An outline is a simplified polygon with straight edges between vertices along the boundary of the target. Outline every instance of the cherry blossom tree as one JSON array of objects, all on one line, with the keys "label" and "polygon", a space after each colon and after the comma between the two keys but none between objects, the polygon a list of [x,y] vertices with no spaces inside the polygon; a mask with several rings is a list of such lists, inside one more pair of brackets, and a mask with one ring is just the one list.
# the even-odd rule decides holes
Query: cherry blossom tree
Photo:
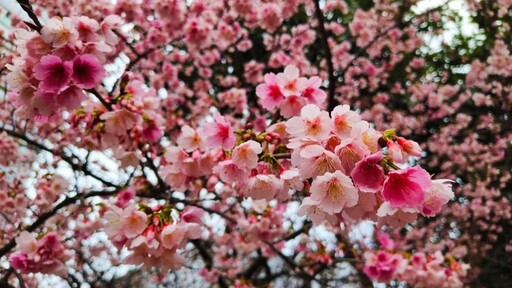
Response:
[{"label": "cherry blossom tree", "polygon": [[24,13],[3,12],[10,25],[1,35],[0,167],[0,286],[4,287],[143,287],[339,287],[343,285],[370,287],[379,282],[394,287],[508,287],[512,247],[510,192],[512,188],[512,108],[511,1],[448,1],[435,6],[416,0],[339,1],[323,0],[163,0],[73,1],[17,0]]}]

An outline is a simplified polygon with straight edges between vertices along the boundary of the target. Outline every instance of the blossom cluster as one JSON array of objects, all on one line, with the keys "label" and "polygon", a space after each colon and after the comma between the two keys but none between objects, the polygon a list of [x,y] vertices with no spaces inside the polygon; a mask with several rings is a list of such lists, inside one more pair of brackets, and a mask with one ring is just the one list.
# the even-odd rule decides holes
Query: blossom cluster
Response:
[{"label": "blossom cluster", "polygon": [[[154,0],[141,5],[138,0],[55,1],[31,0],[36,14],[55,17],[43,22],[41,34],[20,30],[0,40],[8,49],[11,38],[19,47],[0,61],[8,64],[8,88],[13,96],[0,105],[0,129],[13,127],[14,136],[0,135],[0,203],[7,213],[0,218],[3,233],[0,242],[8,243],[30,222],[38,225],[33,232],[50,232],[67,236],[65,246],[88,256],[74,258],[67,271],[85,281],[101,281],[110,265],[94,266],[96,257],[116,266],[122,261],[155,269],[140,274],[159,282],[167,281],[165,270],[185,266],[184,251],[195,244],[204,265],[199,274],[209,283],[220,286],[251,287],[271,286],[283,280],[305,286],[344,262],[359,270],[359,260],[364,258],[366,275],[377,282],[403,281],[413,286],[459,287],[467,268],[450,257],[479,262],[488,251],[512,247],[505,233],[511,218],[510,202],[499,194],[511,186],[508,167],[511,88],[505,80],[512,71],[507,35],[487,35],[486,47],[497,37],[489,57],[477,52],[463,86],[460,72],[453,76],[453,63],[468,63],[474,55],[466,46],[463,53],[440,53],[438,69],[429,69],[433,62],[421,48],[424,33],[437,35],[448,11],[418,12],[384,0],[365,3],[328,0],[316,8],[317,1],[226,0],[216,1]],[[398,251],[389,246],[379,250],[356,244],[349,234],[362,220],[369,220],[405,238]],[[11,265],[22,273],[5,274],[8,283],[23,279],[27,287],[36,286],[32,272],[61,274],[61,265],[54,270],[27,270],[37,258],[18,245]],[[489,18],[506,16],[506,5],[493,3]],[[462,197],[443,208],[453,196],[451,179],[457,179]],[[77,181],[70,181],[52,173],[70,166]],[[54,157],[34,157],[38,161],[22,159],[16,154],[25,150]],[[508,20],[495,21],[493,33],[509,33]],[[46,221],[38,221],[42,211],[58,211]],[[419,216],[432,217],[442,212],[443,218],[412,222]],[[125,68],[105,79],[105,68]],[[327,232],[335,238],[335,244],[318,238]],[[320,86],[329,78],[329,98]],[[109,238],[93,237],[102,227]],[[339,286],[337,279],[327,280],[325,286]],[[103,101],[86,101],[88,92]],[[19,121],[18,115],[25,119],[50,119],[46,121]],[[103,155],[119,165],[104,164]],[[127,259],[120,259],[122,250],[131,253]],[[13,26],[25,26],[21,20],[13,20]],[[69,197],[82,197],[68,206]],[[470,7],[479,6],[478,1],[468,1]],[[206,211],[205,223],[200,222],[202,211]],[[479,271],[472,263],[472,278]],[[13,104],[20,108],[13,118]],[[85,15],[69,18],[59,15]]]},{"label": "blossom cluster", "polygon": [[73,110],[79,107],[81,102],[87,98],[83,90],[95,88],[105,77],[105,70],[103,66],[107,61],[107,56],[114,51],[119,40],[114,30],[120,25],[120,18],[113,16],[108,16],[100,23],[85,16],[77,17],[52,18],[47,21],[39,34],[35,31],[19,30],[16,35],[16,40],[20,48],[19,53],[7,67],[10,71],[7,77],[7,81],[10,86],[10,90],[15,92],[15,100],[20,107],[19,113],[28,118],[34,116],[50,117],[62,110]]},{"label": "blossom cluster", "polygon": [[18,246],[18,251],[9,256],[9,262],[12,266],[14,268],[24,273],[36,273],[36,272],[52,274],[64,276],[67,272],[65,262],[72,258],[72,252],[63,245],[59,236],[54,232],[46,234],[39,239],[36,239],[31,233],[24,231],[15,239]]},{"label": "blossom cluster", "polygon": [[307,104],[314,104],[319,105],[325,102],[326,94],[320,87],[322,83],[321,78],[314,76],[309,78],[300,77],[298,68],[293,65],[287,65],[283,72],[277,74],[269,73],[264,76],[264,82],[256,87],[256,94],[260,99],[260,103],[262,107],[268,110],[274,110],[278,107],[280,113],[283,117],[288,118],[300,114],[301,108]]},{"label": "blossom cluster", "polygon": [[[395,162],[403,163],[404,158],[421,155],[421,149],[416,142],[395,136],[393,130],[388,130],[383,133],[377,131],[346,106],[338,106],[330,113],[320,110],[317,106],[310,104],[302,108],[300,116],[293,117],[286,122],[286,130],[290,135],[288,147],[293,149],[291,160],[293,166],[298,168],[300,176],[304,179],[312,178],[310,196],[304,199],[301,209],[301,214],[308,214],[316,224],[322,220],[333,219],[334,215],[343,211],[342,218],[357,220],[363,218],[375,219],[375,215],[382,218],[383,224],[408,216],[409,222],[413,220],[417,212],[427,216],[434,216],[453,196],[450,180],[432,180],[430,175],[422,168],[418,166],[405,168],[398,167]],[[383,153],[379,141],[387,144],[387,155]]]},{"label": "blossom cluster", "polygon": [[[371,219],[382,224],[394,224],[412,222],[418,213],[430,217],[435,215],[453,196],[450,180],[432,180],[428,172],[419,166],[402,168],[398,167],[396,163],[404,164],[410,157],[421,156],[422,151],[418,143],[395,135],[394,130],[387,130],[383,133],[376,130],[347,105],[336,106],[330,114],[314,104],[307,104],[300,109],[300,115],[276,124],[260,135],[250,131],[240,131],[241,138],[237,141],[231,124],[218,114],[214,116],[215,122],[205,125],[206,144],[211,147],[220,147],[230,151],[228,157],[213,169],[225,183],[232,184],[247,197],[270,200],[276,197],[281,200],[289,198],[288,189],[303,190],[305,180],[310,182],[309,196],[303,199],[299,214],[309,216],[316,225],[327,220],[333,224],[342,219],[353,221],[363,219]],[[275,86],[276,91],[288,89],[291,95],[296,95],[307,79],[300,78],[296,67],[287,66],[284,73],[266,75],[280,80],[281,84]],[[271,154],[285,146],[291,154],[289,162],[284,161],[278,162]],[[186,132],[194,137],[197,147],[202,140],[198,133]],[[272,164],[279,164],[279,169],[275,169]],[[271,91],[268,86],[259,86]]]},{"label": "blossom cluster", "polygon": [[174,269],[179,269],[185,262],[184,257],[178,254],[178,250],[184,249],[189,240],[200,238],[202,233],[201,226],[201,220],[202,210],[192,208],[181,212],[181,221],[174,220],[171,214],[173,210],[166,207],[160,206],[149,207],[141,205],[138,207],[132,204],[123,209],[113,205],[104,215],[106,221],[105,232],[114,245],[119,249],[126,247],[131,253],[124,261],[129,264],[142,265],[146,265],[150,267],[159,267],[165,270]]},{"label": "blossom cluster", "polygon": [[391,280],[404,281],[415,287],[439,287],[448,288],[463,287],[463,283],[460,279],[464,277],[469,268],[467,264],[462,264],[451,257],[445,257],[440,251],[430,254],[419,252],[412,254],[408,253],[390,252],[383,250],[374,252],[368,251],[364,253],[365,262],[364,273],[374,281],[388,284]]}]

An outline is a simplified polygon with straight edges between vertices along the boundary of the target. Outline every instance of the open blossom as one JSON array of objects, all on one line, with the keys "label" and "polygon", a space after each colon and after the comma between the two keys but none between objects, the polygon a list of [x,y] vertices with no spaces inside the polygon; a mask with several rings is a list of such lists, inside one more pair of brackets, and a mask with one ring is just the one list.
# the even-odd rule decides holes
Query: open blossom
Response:
[{"label": "open blossom", "polygon": [[299,157],[297,158],[292,158],[292,162],[294,165],[299,167],[299,171],[300,175],[303,179],[312,178],[322,175],[327,172],[333,172],[342,169],[341,163],[339,157],[330,151],[326,150],[322,146],[318,145],[310,145],[300,150]]},{"label": "open blossom", "polygon": [[329,115],[327,111],[321,111],[319,107],[312,104],[308,104],[302,108],[301,113],[301,117],[297,116],[290,119],[286,122],[286,130],[291,136],[296,137],[309,137],[314,138],[320,141],[325,140],[328,136],[331,130],[331,123]]},{"label": "open blossom", "polygon": [[233,163],[242,168],[252,169],[256,167],[258,163],[258,154],[262,153],[262,149],[261,144],[253,140],[250,140],[237,146],[233,151],[232,157]]},{"label": "open blossom", "polygon": [[[70,86],[54,96],[54,100],[56,104],[56,106],[63,107],[71,111],[72,110],[80,107],[80,103],[86,99],[87,97],[83,90],[75,85],[70,85]],[[40,107],[39,105],[35,107]]]},{"label": "open blossom", "polygon": [[200,226],[196,223],[180,223],[176,224],[167,225],[162,231],[161,236],[161,240],[162,246],[170,250],[183,249],[185,245],[189,239],[197,239],[201,237],[201,230]]},{"label": "open blossom", "polygon": [[424,216],[428,217],[432,217],[441,210],[442,206],[446,204],[450,199],[454,197],[454,193],[452,190],[452,180],[446,179],[437,179],[432,181],[433,185],[432,185],[431,189],[427,191],[425,199],[421,206],[421,212]]},{"label": "open blossom", "polygon": [[327,96],[325,92],[320,87],[322,83],[322,79],[320,77],[314,76],[310,78],[309,78],[305,84],[305,87],[302,92],[302,97],[306,98],[307,99],[309,103],[313,104],[320,105],[324,102]]},{"label": "open blossom", "polygon": [[221,147],[225,150],[229,150],[234,146],[235,142],[235,138],[232,126],[224,117],[217,113],[213,115],[215,122],[213,123],[206,123],[204,126],[204,131],[206,136],[207,136],[206,140],[208,147],[212,148],[216,148]]},{"label": "open blossom", "polygon": [[318,207],[327,213],[332,214],[341,212],[346,207],[351,207],[356,205],[358,201],[358,190],[353,185],[351,179],[340,171],[335,171],[333,174],[328,172],[321,176],[318,176],[312,183],[310,191],[311,191],[311,199],[318,202]]},{"label": "open blossom", "polygon": [[213,172],[219,175],[220,179],[225,182],[228,183],[240,182],[245,183],[248,179],[249,173],[244,169],[242,169],[238,166],[231,160],[226,160],[219,163],[213,168]]},{"label": "open blossom", "polygon": [[283,100],[279,106],[279,111],[281,115],[285,118],[288,118],[299,115],[303,106],[307,104],[307,100],[306,99],[296,95],[292,95],[287,97]]},{"label": "open blossom", "polygon": [[284,98],[283,92],[277,82],[277,76],[273,73],[269,73],[264,76],[265,83],[259,84],[256,88],[256,94],[260,99],[262,107],[266,109],[271,110],[278,106]]},{"label": "open blossom", "polygon": [[349,105],[340,105],[335,107],[331,113],[331,116],[333,124],[333,132],[340,137],[349,137],[351,134],[352,127],[361,120],[359,114],[351,110]]},{"label": "open blossom", "polygon": [[350,174],[357,163],[370,153],[369,152],[365,144],[358,139],[350,138],[346,138],[341,141],[339,145],[336,146],[334,153],[339,156],[342,167],[342,171],[347,174]]},{"label": "open blossom", "polygon": [[256,175],[250,179],[247,185],[245,195],[253,198],[254,199],[264,199],[271,200],[279,191],[279,190],[283,189],[283,185],[282,180],[278,179],[275,175]]},{"label": "open blossom", "polygon": [[122,135],[126,133],[126,131],[134,127],[140,120],[140,116],[132,112],[125,109],[120,110],[112,111],[104,113],[100,117],[101,120],[105,120],[105,132],[114,135]]},{"label": "open blossom", "polygon": [[138,211],[136,205],[131,205],[122,210],[112,205],[111,209],[105,213],[105,219],[107,223],[105,227],[105,231],[111,240],[116,241],[121,241],[126,238],[133,238],[139,235],[146,229],[147,225],[147,216],[143,211]]},{"label": "open blossom", "polygon": [[123,212],[121,221],[123,227],[124,233],[128,238],[132,238],[138,235],[144,231],[146,227],[147,216],[144,212],[135,210],[135,206],[127,207]]},{"label": "open blossom", "polygon": [[43,92],[57,92],[61,89],[68,85],[71,78],[72,72],[72,63],[68,61],[64,61],[59,57],[52,55],[47,55],[42,57],[40,61],[34,68],[34,76],[36,79],[41,81],[39,87]]},{"label": "open blossom", "polygon": [[194,129],[188,125],[184,125],[181,130],[181,134],[177,140],[178,147],[188,152],[191,152],[197,149],[201,151],[205,151],[206,145],[203,129],[201,128]]},{"label": "open blossom", "polygon": [[73,61],[73,73],[71,77],[76,84],[86,89],[94,88],[103,78],[105,74],[105,70],[99,60],[93,55],[89,54],[85,54],[76,57]]},{"label": "open blossom", "polygon": [[385,179],[384,171],[383,167],[378,164],[381,159],[385,158],[381,151],[377,153],[372,155],[365,158],[357,163],[351,173],[352,178],[356,187],[360,190],[364,192],[375,192],[379,191],[382,187]]},{"label": "open blossom", "polygon": [[277,74],[276,78],[278,85],[282,88],[283,94],[286,97],[294,95],[300,95],[306,86],[307,79],[303,77],[299,77],[299,70],[296,66],[292,65],[285,66],[284,72]]},{"label": "open blossom", "polygon": [[382,193],[383,198],[390,203],[392,207],[417,207],[422,204],[426,193],[432,186],[431,178],[427,171],[418,166],[389,172],[387,178],[384,183]]},{"label": "open blossom", "polygon": [[75,43],[78,39],[79,34],[71,18],[65,17],[61,19],[56,18],[52,18],[47,21],[41,31],[42,38],[46,43],[50,43],[57,48],[62,47],[70,43]]},{"label": "open blossom", "polygon": [[16,240],[18,246],[18,250],[23,253],[29,255],[35,255],[36,252],[37,254],[38,246],[38,241],[33,237],[31,233],[27,231],[22,231]]}]

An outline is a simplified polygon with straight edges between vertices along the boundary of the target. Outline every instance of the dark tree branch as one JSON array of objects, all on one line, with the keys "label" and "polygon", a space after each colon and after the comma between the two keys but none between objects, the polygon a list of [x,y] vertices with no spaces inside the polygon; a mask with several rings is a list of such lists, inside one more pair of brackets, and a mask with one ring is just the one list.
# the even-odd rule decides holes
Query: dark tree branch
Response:
[{"label": "dark tree branch", "polygon": [[32,6],[28,0],[17,0],[18,3],[21,7],[27,14],[32,20],[35,23],[32,23],[24,21],[24,23],[34,30],[41,34],[41,30],[43,27],[38,18],[35,14]]},{"label": "dark tree branch", "polygon": [[320,6],[320,0],[314,0],[315,6],[315,14],[318,21],[318,31],[321,37],[321,41],[325,52],[325,59],[327,63],[328,73],[328,79],[329,83],[328,90],[328,111],[333,110],[337,103],[335,98],[336,84],[336,79],[334,73],[334,68],[332,60],[332,54],[329,45],[328,39],[328,35],[325,28],[323,11]]}]

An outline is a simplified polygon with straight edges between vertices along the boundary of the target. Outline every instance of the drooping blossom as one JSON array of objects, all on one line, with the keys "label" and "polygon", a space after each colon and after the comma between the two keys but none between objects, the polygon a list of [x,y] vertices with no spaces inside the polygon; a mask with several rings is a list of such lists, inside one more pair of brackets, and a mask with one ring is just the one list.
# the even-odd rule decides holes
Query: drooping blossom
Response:
[{"label": "drooping blossom", "polygon": [[297,212],[297,216],[306,216],[306,215],[310,218],[314,225],[318,225],[322,224],[322,222],[326,221],[329,223],[335,223],[337,219],[335,215],[326,212],[321,208],[319,206],[319,202],[314,200],[310,197],[305,197],[302,202],[302,203]]},{"label": "drooping blossom", "polygon": [[275,175],[257,175],[251,178],[250,179],[246,187],[245,195],[252,198],[257,200],[260,199],[265,199],[270,200],[276,195],[279,190],[283,189],[283,185],[282,180],[278,179]]},{"label": "drooping blossom", "polygon": [[416,142],[412,140],[408,140],[402,137],[397,137],[397,142],[401,147],[404,152],[411,156],[420,157],[422,156],[422,150],[417,142]]},{"label": "drooping blossom", "polygon": [[121,110],[112,111],[104,113],[100,117],[101,120],[105,120],[105,132],[114,135],[122,135],[126,133],[126,131],[134,127],[140,120],[140,116],[126,109],[119,109]]},{"label": "drooping blossom", "polygon": [[385,178],[384,171],[383,167],[379,165],[379,161],[385,158],[381,151],[377,153],[372,155],[365,158],[357,163],[351,173],[351,176],[354,182],[354,185],[360,190],[364,192],[371,192],[373,193],[378,191],[382,188]]},{"label": "drooping blossom", "polygon": [[452,190],[452,180],[446,179],[437,179],[432,181],[433,185],[432,185],[431,189],[427,191],[425,199],[421,205],[421,212],[424,216],[429,217],[433,217],[441,210],[442,206],[446,204],[450,199],[454,197],[454,193]]},{"label": "drooping blossom", "polygon": [[390,203],[392,207],[417,207],[422,204],[422,203],[425,198],[426,193],[432,186],[431,178],[427,171],[418,166],[389,172],[388,174],[388,178],[384,181],[382,193],[383,198]]}]

